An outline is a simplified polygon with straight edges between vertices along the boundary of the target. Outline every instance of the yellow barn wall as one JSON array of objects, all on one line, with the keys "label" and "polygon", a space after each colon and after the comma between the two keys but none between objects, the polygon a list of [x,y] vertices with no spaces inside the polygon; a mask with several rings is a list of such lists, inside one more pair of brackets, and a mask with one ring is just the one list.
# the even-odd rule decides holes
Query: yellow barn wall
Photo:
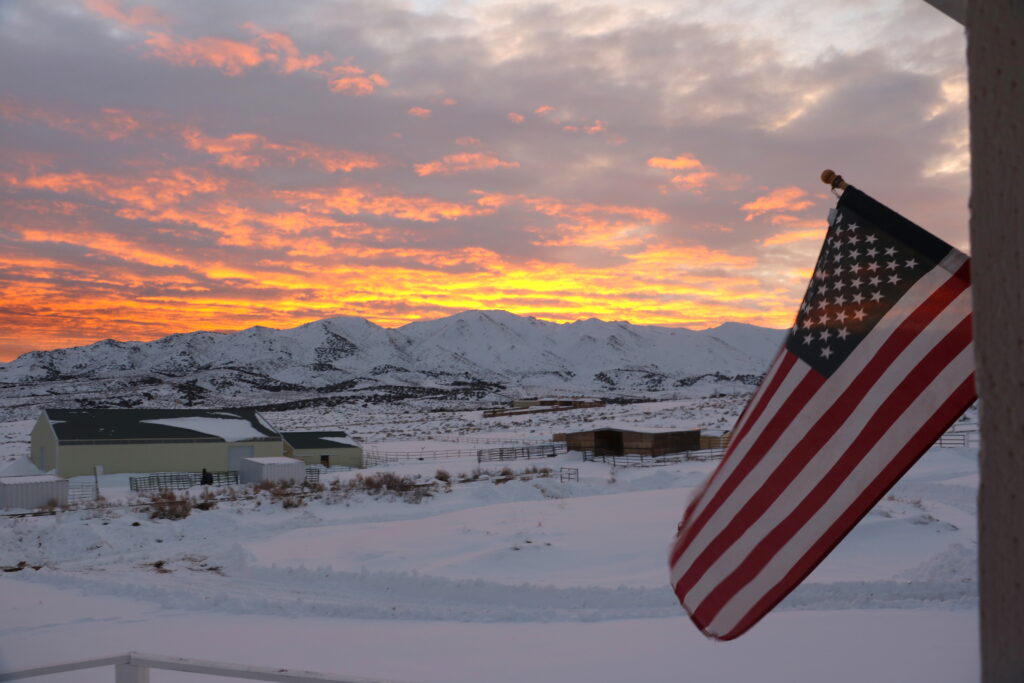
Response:
[{"label": "yellow barn wall", "polygon": [[45,414],[41,414],[31,432],[31,453],[30,458],[33,463],[43,471],[48,471],[56,468],[57,442],[53,430]]},{"label": "yellow barn wall", "polygon": [[95,465],[102,465],[105,474],[120,473],[167,472],[197,472],[205,468],[211,471],[227,471],[229,446],[253,446],[253,457],[272,457],[282,455],[282,441],[264,441],[244,442],[157,443],[84,445],[63,444],[59,451],[58,475],[66,477],[92,474]]}]

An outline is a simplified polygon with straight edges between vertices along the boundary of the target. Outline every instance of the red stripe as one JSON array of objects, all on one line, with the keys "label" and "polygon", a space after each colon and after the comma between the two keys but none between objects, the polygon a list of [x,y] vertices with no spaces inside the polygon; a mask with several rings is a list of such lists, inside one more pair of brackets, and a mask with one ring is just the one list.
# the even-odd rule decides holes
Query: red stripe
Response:
[{"label": "red stripe", "polygon": [[[973,373],[962,382],[935,413],[847,510],[779,583],[751,608],[743,619],[730,632],[717,637],[721,640],[730,640],[739,636],[755,624],[808,576],[830,552],[881,499],[890,489],[934,443],[935,435],[944,433],[977,398]],[[706,628],[698,623],[700,629]]]},{"label": "red stripe", "polygon": [[881,404],[853,442],[815,488],[802,500],[792,512],[764,537],[731,574],[723,579],[694,612],[694,617],[709,624],[726,603],[744,586],[754,579],[775,555],[810,519],[830,498],[866,455],[920,394],[925,391],[939,374],[972,340],[971,319],[969,315],[933,348]]},{"label": "red stripe", "polygon": [[794,418],[827,380],[824,376],[811,370],[800,382],[769,422],[752,447],[742,458],[735,469],[692,525],[683,528],[683,533],[677,540],[670,555],[669,564],[674,565],[689,543],[695,536],[713,513],[730,495],[755,466],[762,456],[777,439],[787,429]]},{"label": "red stripe", "polygon": [[[730,438],[730,442],[725,454],[716,471],[720,471],[741,443],[743,439],[768,405],[782,383],[788,375],[797,359],[793,354],[787,352],[784,346],[779,355],[782,359],[779,367],[769,384],[761,395],[748,403],[738,422],[742,422],[744,416],[750,411],[750,417],[743,425],[740,431]],[[700,502],[707,490],[706,486],[701,488],[698,494],[694,496],[685,509],[683,517],[684,521],[688,517]]]},{"label": "red stripe", "polygon": [[[753,522],[757,520],[843,423],[846,415],[854,410],[893,361],[970,283],[953,276],[945,282],[901,322],[843,393],[823,414],[794,449],[788,454],[723,530],[705,547],[676,584],[678,594],[684,594],[718,558]],[[763,459],[779,436],[774,434],[769,442],[764,433],[725,485],[702,513],[700,519],[688,529],[686,544],[698,533],[751,469]],[[669,563],[673,565],[683,551],[677,543]],[[793,418],[787,415],[787,427]],[[809,376],[822,377],[814,372]]]}]

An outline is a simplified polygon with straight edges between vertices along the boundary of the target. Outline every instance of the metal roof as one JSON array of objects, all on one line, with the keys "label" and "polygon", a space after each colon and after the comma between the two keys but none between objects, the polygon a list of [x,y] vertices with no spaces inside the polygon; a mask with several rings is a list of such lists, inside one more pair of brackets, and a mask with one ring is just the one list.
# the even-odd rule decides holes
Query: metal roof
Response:
[{"label": "metal roof", "polygon": [[280,435],[253,408],[183,409],[97,409],[48,409],[44,411],[60,443],[104,443],[157,441],[170,442],[224,442],[232,440],[213,433],[171,424],[153,424],[153,420],[179,420],[187,424],[189,418],[223,421],[225,425],[240,421],[245,422],[243,426],[260,435],[238,440],[250,441],[279,439]]},{"label": "metal roof", "polygon": [[360,447],[356,445],[346,446],[345,444],[328,440],[324,437],[344,438],[349,439],[353,438],[343,431],[306,431],[304,432],[282,432],[281,434],[285,441],[295,449],[299,450],[312,449],[332,449],[352,447]]}]

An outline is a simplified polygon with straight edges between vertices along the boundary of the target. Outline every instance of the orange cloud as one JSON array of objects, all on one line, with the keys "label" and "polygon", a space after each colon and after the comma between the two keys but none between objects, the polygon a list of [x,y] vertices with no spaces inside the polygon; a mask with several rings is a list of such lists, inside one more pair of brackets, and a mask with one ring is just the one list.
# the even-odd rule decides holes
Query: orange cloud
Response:
[{"label": "orange cloud", "polygon": [[442,101],[442,105],[445,106],[454,106],[459,102],[454,98],[449,98],[451,97],[443,99]]},{"label": "orange cloud", "polygon": [[13,97],[0,97],[0,116],[17,123],[41,123],[53,128],[88,136],[100,136],[112,141],[123,138],[139,130],[142,126],[141,122],[132,114],[123,110],[114,108],[104,108],[96,115],[73,115],[42,107],[27,104]]},{"label": "orange cloud", "polygon": [[600,120],[595,120],[595,122],[590,126],[586,128],[586,134],[593,135],[602,132],[606,130],[606,123]]},{"label": "orange cloud", "polygon": [[230,76],[236,76],[267,61],[276,61],[276,56],[272,53],[264,53],[259,47],[227,38],[208,36],[195,39],[182,38],[163,33],[150,32],[149,37],[145,42],[150,48],[152,55],[176,65],[199,66],[211,66]]},{"label": "orange cloud", "polygon": [[274,61],[280,61],[280,70],[284,73],[289,74],[298,71],[312,71],[323,64],[330,58],[330,54],[318,55],[302,55],[292,38],[285,33],[267,31],[252,23],[247,23],[242,26],[254,34],[257,41],[267,47],[271,54],[275,55]]},{"label": "orange cloud", "polygon": [[526,118],[520,114],[513,112],[507,113],[507,118],[511,121],[516,124],[521,124]]},{"label": "orange cloud", "polygon": [[534,114],[540,115],[552,112],[554,109],[554,107],[547,105],[543,105],[538,107],[534,110]]},{"label": "orange cloud", "polygon": [[762,240],[762,244],[766,246],[772,246],[786,244],[798,241],[811,240],[816,240],[821,241],[824,236],[824,228],[820,227],[817,229],[812,229],[793,231],[774,234]]},{"label": "orange cloud", "polygon": [[407,112],[409,115],[423,118],[431,116],[432,112],[430,109],[417,106],[413,106],[408,109]]},{"label": "orange cloud", "polygon": [[204,172],[181,168],[157,173],[147,178],[126,178],[105,174],[89,174],[82,172],[62,174],[55,173],[32,176],[20,181],[15,179],[14,185],[24,188],[49,190],[61,194],[77,192],[103,200],[151,210],[167,205],[172,205],[193,194],[208,194],[223,190],[225,182]]},{"label": "orange cloud", "polygon": [[310,191],[280,191],[275,193],[276,197],[309,211],[321,213],[339,212],[346,215],[368,214],[429,222],[436,222],[440,220],[455,220],[463,217],[493,213],[490,207],[442,201],[427,197],[407,197],[399,195],[379,195],[365,189],[354,187],[347,187],[334,190]]},{"label": "orange cloud", "polygon": [[656,157],[649,158],[647,161],[648,166],[654,168],[677,170],[694,169],[703,169],[703,165],[701,161],[691,154],[683,154],[674,158]]},{"label": "orange cloud", "polygon": [[[384,77],[377,73],[367,75],[346,75],[331,79],[328,87],[333,91],[358,96],[371,95],[378,87],[386,87],[390,84]],[[350,70],[340,73],[351,73],[353,69],[360,74],[365,73],[356,67],[345,67]],[[335,71],[335,76],[339,72]]]},{"label": "orange cloud", "polygon": [[[652,157],[647,160],[647,166],[660,169],[686,171],[673,176],[670,181],[676,189],[698,194],[702,194],[711,181],[717,181],[721,185],[723,180],[720,174],[707,168],[698,158],[691,154],[682,154],[674,158],[658,157]],[[667,188],[662,188],[662,193],[667,193]]]},{"label": "orange cloud", "polygon": [[281,158],[292,164],[304,160],[319,166],[328,172],[342,171],[348,172],[358,169],[376,168],[380,164],[374,156],[337,149],[326,148],[304,142],[288,143],[275,143],[260,135],[248,133],[233,134],[222,138],[207,136],[197,129],[189,127],[182,130],[181,135],[189,149],[200,151],[218,157],[218,164],[238,169],[259,167],[272,158]]},{"label": "orange cloud", "polygon": [[478,146],[482,143],[479,139],[472,137],[460,137],[455,140],[455,144],[461,146]]},{"label": "orange cloud", "polygon": [[792,187],[780,188],[773,191],[741,206],[741,210],[749,212],[744,220],[749,221],[766,213],[782,211],[794,212],[803,210],[815,204],[814,200],[807,197],[807,193],[801,188],[793,186]]},{"label": "orange cloud", "polygon": [[127,27],[137,27],[145,25],[156,25],[169,23],[167,18],[154,7],[140,4],[133,7],[127,12],[121,9],[121,2],[117,0],[84,0],[84,5],[97,14]]},{"label": "orange cloud", "polygon": [[691,173],[675,175],[670,181],[677,187],[697,194],[700,194],[712,179],[716,178],[717,174],[711,171],[699,171]]},{"label": "orange cloud", "polygon": [[436,174],[447,175],[470,171],[483,170],[492,170],[498,168],[519,168],[519,162],[506,162],[493,155],[481,153],[463,153],[444,156],[441,160],[422,164],[416,164],[414,167],[418,175],[425,176]]}]

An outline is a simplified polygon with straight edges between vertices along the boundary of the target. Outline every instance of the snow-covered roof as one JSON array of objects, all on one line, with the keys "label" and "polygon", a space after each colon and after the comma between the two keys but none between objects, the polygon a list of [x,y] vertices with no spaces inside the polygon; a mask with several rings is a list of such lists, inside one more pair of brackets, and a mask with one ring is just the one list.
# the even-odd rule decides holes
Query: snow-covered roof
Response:
[{"label": "snow-covered roof", "polygon": [[268,456],[266,457],[261,457],[245,458],[246,461],[259,463],[262,464],[296,464],[305,465],[303,461],[297,459],[284,456]]},{"label": "snow-covered roof", "polygon": [[43,473],[33,462],[26,457],[22,456],[5,462],[0,463],[0,477],[10,477],[19,476],[38,475]]},{"label": "snow-covered roof", "polygon": [[45,411],[60,443],[107,443],[161,441],[194,442],[214,441],[223,442],[277,440],[281,437],[253,408],[223,408],[219,409],[49,409]]},{"label": "snow-covered roof", "polygon": [[7,485],[11,485],[35,483],[59,481],[64,481],[64,479],[54,475],[39,474],[37,475],[11,476],[6,476],[0,477],[0,484]]}]

